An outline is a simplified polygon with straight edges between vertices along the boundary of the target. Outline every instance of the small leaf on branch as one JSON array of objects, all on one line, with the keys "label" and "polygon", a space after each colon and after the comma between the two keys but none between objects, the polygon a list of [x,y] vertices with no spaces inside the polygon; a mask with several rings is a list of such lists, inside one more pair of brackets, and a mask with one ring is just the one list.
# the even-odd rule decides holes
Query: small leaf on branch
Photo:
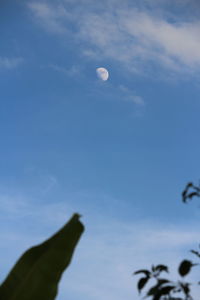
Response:
[{"label": "small leaf on branch", "polygon": [[190,290],[189,283],[181,283],[180,285],[185,295],[188,296],[190,292]]},{"label": "small leaf on branch", "polygon": [[[158,291],[154,296],[153,300],[158,300],[164,295],[169,295],[170,293],[174,288],[174,286],[169,285],[171,286],[166,286],[158,290]],[[172,297],[168,298],[171,299],[171,298]]]},{"label": "small leaf on branch", "polygon": [[148,278],[150,276],[151,272],[145,269],[141,269],[141,270],[136,271],[132,274],[134,275],[138,275],[136,274],[144,273]]},{"label": "small leaf on branch", "polygon": [[158,283],[152,287],[151,287],[147,293],[147,296],[152,296],[157,294],[158,292],[162,287],[162,285],[163,285],[170,282],[169,280],[165,279],[158,279]]},{"label": "small leaf on branch", "polygon": [[183,260],[179,266],[178,270],[179,274],[183,277],[187,275],[190,271],[192,266],[193,266],[193,263],[191,261],[187,260]]},{"label": "small leaf on branch", "polygon": [[197,251],[193,250],[189,251],[194,254],[200,258],[200,253]]},{"label": "small leaf on branch", "polygon": [[149,279],[149,277],[145,277],[141,278],[138,282],[138,288],[139,294],[141,291],[144,287],[148,281]]},{"label": "small leaf on branch", "polygon": [[159,264],[161,265],[157,265],[155,268],[156,271],[160,271],[160,272],[164,271],[168,273],[168,267],[165,265]]}]

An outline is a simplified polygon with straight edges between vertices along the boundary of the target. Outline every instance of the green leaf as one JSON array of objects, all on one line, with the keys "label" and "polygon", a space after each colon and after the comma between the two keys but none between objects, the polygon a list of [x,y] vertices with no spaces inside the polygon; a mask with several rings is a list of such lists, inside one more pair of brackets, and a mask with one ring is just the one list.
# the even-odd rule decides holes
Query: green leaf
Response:
[{"label": "green leaf", "polygon": [[79,221],[79,214],[74,214],[74,215],[65,226],[50,238],[43,243],[27,250],[17,262],[0,288],[0,299],[13,300],[33,300],[37,299],[48,300],[54,300],[57,294],[58,284],[62,274],[69,264],[71,260],[74,250],[84,230],[83,224]]},{"label": "green leaf", "polygon": [[149,279],[149,277],[145,277],[141,278],[138,282],[138,289],[140,293],[141,291],[144,287],[148,281]]},{"label": "green leaf", "polygon": [[193,266],[193,263],[191,261],[187,260],[183,260],[179,266],[178,270],[179,274],[183,277],[187,275],[190,271],[192,266]]}]

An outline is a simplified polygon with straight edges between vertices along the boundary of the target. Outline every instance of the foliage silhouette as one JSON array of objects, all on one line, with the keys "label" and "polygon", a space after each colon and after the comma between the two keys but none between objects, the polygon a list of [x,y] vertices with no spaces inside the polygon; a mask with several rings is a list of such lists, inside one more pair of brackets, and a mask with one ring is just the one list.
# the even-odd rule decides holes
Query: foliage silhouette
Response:
[{"label": "foliage silhouette", "polygon": [[70,264],[73,253],[78,242],[85,228],[79,220],[80,216],[78,214],[74,214],[67,224],[66,224],[55,234],[50,238],[42,243],[29,249],[22,255],[8,275],[7,277],[0,287],[0,299],[5,300],[54,300],[57,294],[59,282],[64,271],[68,266]]},{"label": "foliage silhouette", "polygon": [[[148,289],[144,298],[151,297],[151,300],[192,300],[191,291],[191,283],[184,280],[185,276],[189,274],[194,266],[198,265],[197,263],[193,263],[192,261],[184,259],[178,266],[178,274],[181,278],[181,280],[175,281],[170,280],[166,278],[161,277],[162,272],[169,272],[167,266],[163,265],[152,266],[151,270],[145,269],[137,270],[133,275],[143,274],[143,277],[139,279],[137,286],[139,293],[141,293],[142,289],[145,288],[146,284],[153,280],[155,284]],[[200,186],[197,186],[190,182],[186,186],[182,193],[182,200],[185,204],[194,197],[200,197]],[[195,250],[190,250],[196,257],[200,258],[200,252]]]},{"label": "foliage silhouette", "polygon": [[189,182],[186,186],[182,193],[182,200],[185,204],[188,200],[192,200],[192,198],[196,196],[199,197],[200,197],[200,186],[197,186],[195,185],[191,182]]}]

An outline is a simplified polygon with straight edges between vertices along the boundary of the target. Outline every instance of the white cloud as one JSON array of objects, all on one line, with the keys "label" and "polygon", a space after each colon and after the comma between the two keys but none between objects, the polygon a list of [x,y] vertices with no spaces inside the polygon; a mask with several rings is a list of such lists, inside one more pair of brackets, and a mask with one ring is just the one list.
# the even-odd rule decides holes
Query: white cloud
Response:
[{"label": "white cloud", "polygon": [[24,60],[22,60],[24,59],[19,57],[17,58],[12,58],[4,57],[0,57],[0,69],[13,69],[17,67],[21,64],[22,64]]},{"label": "white cloud", "polygon": [[123,93],[124,97],[125,100],[128,101],[132,102],[138,105],[143,106],[145,105],[144,99],[140,96],[135,94],[136,93],[127,87],[123,85],[120,85],[119,87],[119,91],[121,91]]},{"label": "white cloud", "polygon": [[195,65],[200,63],[200,39],[198,34],[200,27],[200,22],[190,23],[171,24],[165,20],[157,19],[151,16],[146,13],[131,13],[124,17],[123,22],[124,26],[128,34],[139,40],[139,44],[149,51],[151,50],[152,56],[158,53],[162,53],[164,57],[169,58],[176,63],[175,59],[189,67],[194,67]]},{"label": "white cloud", "polygon": [[[165,2],[163,0],[159,7],[159,13],[156,14],[155,4],[148,9],[144,6],[142,9],[138,4],[129,6],[126,0],[124,5],[120,5],[119,1],[114,1],[114,6],[107,3],[86,5],[81,1],[76,1],[76,5],[66,1],[61,4],[52,6],[46,2],[42,3],[34,2],[29,6],[37,18],[49,31],[61,33],[64,33],[71,28],[74,37],[83,43],[80,49],[84,54],[100,60],[111,59],[122,64],[133,71],[140,70],[146,71],[151,68],[152,63],[174,72],[198,72],[200,67],[200,39],[199,35],[200,27],[200,23],[197,19],[192,20],[184,19],[171,14],[171,19],[174,21],[169,21],[168,14],[162,11],[162,6]],[[147,7],[148,1],[145,1]]]},{"label": "white cloud", "polygon": [[66,28],[62,24],[62,19],[63,17],[67,17],[67,14],[64,8],[59,6],[54,9],[46,3],[34,2],[30,3],[28,3],[28,7],[32,10],[33,13],[36,18],[40,23],[47,31],[52,32],[57,34],[61,34],[66,33]]},{"label": "white cloud", "polygon": [[106,13],[103,15],[92,15],[88,16],[83,20],[80,32],[80,37],[97,47],[98,55],[111,58],[115,60],[123,63],[129,68],[134,70],[145,64],[152,62],[174,71],[198,71],[200,66],[200,39],[198,33],[200,29],[200,22],[191,23],[171,24],[165,20],[150,15],[150,13],[134,10],[130,11],[122,11],[118,12],[118,16],[113,18],[112,14]]}]

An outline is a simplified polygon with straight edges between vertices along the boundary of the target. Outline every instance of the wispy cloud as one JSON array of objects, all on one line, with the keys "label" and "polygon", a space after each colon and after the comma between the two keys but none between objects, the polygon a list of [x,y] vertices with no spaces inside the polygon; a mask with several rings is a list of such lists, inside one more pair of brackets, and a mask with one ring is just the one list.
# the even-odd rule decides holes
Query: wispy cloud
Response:
[{"label": "wispy cloud", "polygon": [[127,87],[123,85],[120,85],[119,87],[119,91],[124,95],[124,99],[127,101],[129,101],[141,106],[144,106],[145,104],[144,99],[140,96],[138,95],[133,91]]},{"label": "wispy cloud", "polygon": [[55,71],[62,73],[67,76],[68,76],[72,77],[77,75],[80,74],[80,67],[76,66],[77,65],[73,65],[69,68],[66,68],[62,66],[55,64],[50,64],[48,67]]},{"label": "wispy cloud", "polygon": [[18,58],[14,58],[2,57],[0,55],[0,69],[9,69],[7,70],[13,69],[17,67],[23,63],[24,61],[24,59],[19,57]]},{"label": "wispy cloud", "polygon": [[[69,0],[53,6],[46,2],[41,3],[37,2],[28,5],[35,16],[45,27],[48,31],[61,33],[65,33],[71,31],[76,40],[83,41],[80,50],[88,56],[99,60],[110,59],[122,64],[132,71],[147,71],[151,68],[153,64],[174,72],[198,72],[200,65],[200,40],[199,36],[200,26],[200,22],[196,19],[176,17],[172,12],[168,14],[161,10],[165,8],[166,1],[162,1],[159,5],[159,10],[156,10],[156,3],[152,6],[149,1],[145,1],[146,5],[140,6],[137,1],[133,7],[127,0],[123,6],[118,0],[112,1],[116,5],[110,5],[105,2],[101,4],[97,4],[91,3],[90,8],[81,1],[76,1],[76,5],[69,4]],[[186,0],[182,6],[187,4]],[[179,8],[181,8],[181,4],[179,3]]]},{"label": "wispy cloud", "polygon": [[29,8],[31,9],[34,14],[35,17],[46,30],[57,34],[61,34],[66,33],[66,27],[62,24],[62,20],[64,17],[68,17],[67,11],[62,7],[59,5],[54,9],[53,7],[48,4],[44,2],[43,3],[39,2],[33,2],[28,4]]}]

